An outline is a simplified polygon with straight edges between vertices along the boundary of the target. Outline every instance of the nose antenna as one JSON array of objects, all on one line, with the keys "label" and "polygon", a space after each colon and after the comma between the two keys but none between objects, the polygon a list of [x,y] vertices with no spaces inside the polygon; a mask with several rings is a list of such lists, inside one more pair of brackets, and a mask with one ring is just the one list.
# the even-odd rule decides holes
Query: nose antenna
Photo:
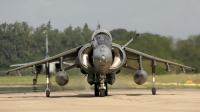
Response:
[{"label": "nose antenna", "polygon": [[97,30],[101,29],[100,28],[100,25],[98,21]]}]

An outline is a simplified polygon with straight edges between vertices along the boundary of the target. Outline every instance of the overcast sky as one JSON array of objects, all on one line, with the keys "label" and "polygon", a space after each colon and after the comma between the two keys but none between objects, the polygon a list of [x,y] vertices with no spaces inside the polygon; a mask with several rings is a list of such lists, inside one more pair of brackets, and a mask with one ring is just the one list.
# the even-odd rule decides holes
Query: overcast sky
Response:
[{"label": "overcast sky", "polygon": [[74,27],[74,28],[78,26],[82,27],[86,22],[92,30],[96,29],[98,22],[101,24],[101,28],[109,31],[114,29],[121,28],[127,29],[128,31],[135,30],[139,33],[149,32],[159,34],[165,36],[172,36],[176,38],[182,38],[186,39],[190,35],[195,35],[200,34],[200,0],[0,0],[0,24],[5,23],[13,23],[16,21],[21,22],[26,21],[30,26],[37,27],[44,23],[47,23],[50,19],[53,29],[57,28],[62,31],[70,25]]}]

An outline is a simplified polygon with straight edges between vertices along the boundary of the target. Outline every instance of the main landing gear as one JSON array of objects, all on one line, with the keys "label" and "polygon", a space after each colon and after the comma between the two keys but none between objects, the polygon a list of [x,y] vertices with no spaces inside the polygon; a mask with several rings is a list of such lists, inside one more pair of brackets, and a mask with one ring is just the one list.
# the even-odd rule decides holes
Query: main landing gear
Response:
[{"label": "main landing gear", "polygon": [[98,89],[99,85],[100,84],[95,84],[94,87],[94,94],[95,96],[99,96],[99,87]]},{"label": "main landing gear", "polygon": [[103,97],[108,95],[108,90],[107,83],[105,83],[106,75],[100,75],[100,84],[96,83],[94,87],[94,92],[95,96],[98,96]]}]

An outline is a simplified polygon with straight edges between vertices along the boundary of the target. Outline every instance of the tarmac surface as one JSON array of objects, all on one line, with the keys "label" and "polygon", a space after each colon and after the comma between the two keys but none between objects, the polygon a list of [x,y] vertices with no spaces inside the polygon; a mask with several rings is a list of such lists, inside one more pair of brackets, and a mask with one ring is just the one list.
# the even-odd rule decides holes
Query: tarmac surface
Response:
[{"label": "tarmac surface", "polygon": [[200,112],[200,89],[157,89],[157,95],[151,95],[151,90],[141,89],[134,89],[132,90],[109,90],[109,95],[105,97],[94,97],[93,90],[73,91],[52,92],[49,98],[46,97],[44,92],[18,93],[0,94],[0,112]]}]

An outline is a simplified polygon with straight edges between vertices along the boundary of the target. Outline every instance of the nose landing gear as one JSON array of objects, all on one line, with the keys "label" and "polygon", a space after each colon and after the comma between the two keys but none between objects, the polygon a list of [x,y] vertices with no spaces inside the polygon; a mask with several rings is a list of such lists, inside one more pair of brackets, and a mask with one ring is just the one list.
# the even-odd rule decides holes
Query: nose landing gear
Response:
[{"label": "nose landing gear", "polygon": [[98,96],[103,97],[108,95],[108,92],[107,83],[105,83],[106,75],[100,75],[100,84],[96,83],[98,84],[95,84],[94,89],[95,96]]}]

